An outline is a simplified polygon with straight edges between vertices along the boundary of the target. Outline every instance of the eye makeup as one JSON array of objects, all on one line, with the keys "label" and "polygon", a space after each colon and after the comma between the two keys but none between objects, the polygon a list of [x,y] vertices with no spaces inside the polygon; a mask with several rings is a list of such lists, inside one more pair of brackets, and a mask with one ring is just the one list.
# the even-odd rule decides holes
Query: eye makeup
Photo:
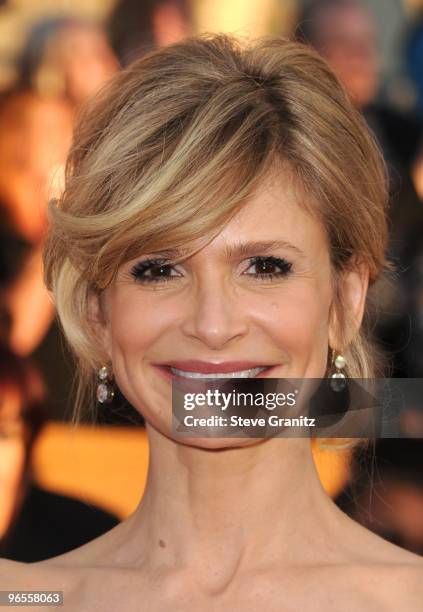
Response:
[{"label": "eye makeup", "polygon": [[[162,258],[152,258],[137,262],[131,269],[130,273],[133,279],[138,283],[144,284],[170,281],[183,275],[176,268],[174,263]],[[270,281],[274,279],[280,279],[289,275],[292,270],[292,263],[283,258],[272,256],[256,256],[249,258],[248,263],[247,271],[243,272],[244,275],[253,277],[259,280]],[[254,272],[248,272],[252,268]]]}]

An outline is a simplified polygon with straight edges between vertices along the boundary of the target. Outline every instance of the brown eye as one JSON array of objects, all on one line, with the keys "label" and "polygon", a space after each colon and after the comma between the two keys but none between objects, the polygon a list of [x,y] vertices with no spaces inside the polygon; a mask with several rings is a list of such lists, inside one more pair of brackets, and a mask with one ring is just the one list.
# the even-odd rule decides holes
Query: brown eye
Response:
[{"label": "brown eye", "polygon": [[145,272],[145,277],[158,278],[167,277],[172,276],[172,270],[171,266],[167,265],[163,265],[159,266],[154,266]]},{"label": "brown eye", "polygon": [[291,272],[292,264],[284,259],[273,257],[257,257],[250,259],[250,264],[248,269],[253,271],[246,274],[262,278],[270,279],[276,277],[281,277],[286,276]]},{"label": "brown eye", "polygon": [[142,283],[166,281],[171,279],[180,275],[172,265],[161,260],[148,260],[139,262],[133,266],[130,273],[136,281]]}]

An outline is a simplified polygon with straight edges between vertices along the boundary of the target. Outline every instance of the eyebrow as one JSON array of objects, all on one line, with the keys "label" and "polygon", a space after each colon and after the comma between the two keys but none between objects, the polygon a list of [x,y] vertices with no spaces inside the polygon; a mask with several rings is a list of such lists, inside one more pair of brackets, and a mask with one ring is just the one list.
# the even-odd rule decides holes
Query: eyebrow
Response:
[{"label": "eyebrow", "polygon": [[280,249],[286,249],[296,253],[298,255],[302,256],[305,254],[298,247],[287,241],[276,240],[274,241],[251,241],[244,243],[240,243],[226,246],[225,249],[226,256],[230,259],[235,259],[241,257],[247,257],[255,255],[265,255]]},{"label": "eyebrow", "polygon": [[[289,250],[300,256],[304,256],[304,252],[296,246],[287,241],[281,240],[274,240],[270,241],[250,241],[243,243],[236,243],[224,246],[224,256],[229,260],[234,260],[238,258],[248,257],[260,255],[266,255],[280,249]],[[172,248],[156,252],[151,254],[167,260],[176,262],[181,261],[190,256],[185,249]]]}]

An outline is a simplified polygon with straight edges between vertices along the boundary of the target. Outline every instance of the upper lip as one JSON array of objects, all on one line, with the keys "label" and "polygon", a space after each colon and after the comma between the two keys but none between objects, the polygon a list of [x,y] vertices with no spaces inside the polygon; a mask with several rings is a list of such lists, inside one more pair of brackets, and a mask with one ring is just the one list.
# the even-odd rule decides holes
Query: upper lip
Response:
[{"label": "upper lip", "polygon": [[270,367],[263,362],[251,361],[238,361],[210,362],[195,360],[186,360],[182,361],[173,361],[158,365],[176,368],[187,372],[210,373],[222,373],[237,372],[251,369],[259,367]]}]

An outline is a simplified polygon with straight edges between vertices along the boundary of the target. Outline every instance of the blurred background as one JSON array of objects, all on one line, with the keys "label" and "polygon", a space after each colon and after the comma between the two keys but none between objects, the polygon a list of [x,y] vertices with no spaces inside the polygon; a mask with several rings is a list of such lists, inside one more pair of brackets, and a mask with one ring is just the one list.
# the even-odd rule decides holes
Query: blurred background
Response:
[{"label": "blurred background", "polygon": [[[194,33],[225,31],[248,37],[268,34],[294,37],[312,46],[329,62],[365,118],[384,152],[389,171],[391,240],[388,253],[397,271],[381,279],[372,292],[372,325],[377,341],[389,360],[385,375],[423,378],[423,0],[113,0],[1,0],[0,5],[0,556],[23,561],[36,561],[68,551],[105,532],[136,509],[145,484],[149,449],[142,424],[120,398],[111,405],[100,406],[96,425],[88,421],[77,428],[70,426],[74,365],[54,317],[54,309],[43,284],[41,255],[46,231],[46,203],[59,194],[63,184],[63,168],[78,110],[110,77],[135,58]],[[423,555],[423,485],[422,452],[423,412],[410,406],[401,416],[404,439],[384,440],[355,450],[314,448],[316,464],[324,486],[344,511],[385,538]]]}]

